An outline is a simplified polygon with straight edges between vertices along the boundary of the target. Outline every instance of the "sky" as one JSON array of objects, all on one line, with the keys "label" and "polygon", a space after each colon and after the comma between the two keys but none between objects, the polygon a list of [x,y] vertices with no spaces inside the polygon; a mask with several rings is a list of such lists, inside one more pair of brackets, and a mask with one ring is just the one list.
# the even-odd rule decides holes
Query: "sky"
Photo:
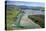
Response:
[{"label": "sky", "polygon": [[[41,2],[31,2],[31,0],[6,0],[10,2],[7,3],[8,5],[25,5],[25,6],[36,6],[39,7],[40,5],[42,7],[44,6],[44,3],[41,3]],[[20,1],[20,2],[17,2],[17,1]],[[42,1],[40,0],[40,1]],[[33,1],[33,0],[32,1]],[[39,1],[39,0],[38,0]],[[23,2],[22,2],[23,1]]]},{"label": "sky", "polygon": [[8,1],[21,1],[32,2],[43,2],[45,0],[5,0]]}]

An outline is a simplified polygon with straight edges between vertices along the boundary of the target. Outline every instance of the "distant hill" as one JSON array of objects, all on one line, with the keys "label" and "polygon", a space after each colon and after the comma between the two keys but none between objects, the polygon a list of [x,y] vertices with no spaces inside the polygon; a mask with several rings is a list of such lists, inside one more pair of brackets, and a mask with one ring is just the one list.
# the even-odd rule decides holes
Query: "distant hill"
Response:
[{"label": "distant hill", "polygon": [[7,1],[4,3],[7,3],[7,5],[18,5],[22,6],[20,5],[29,6],[40,7],[44,7],[44,3],[40,2],[30,2],[18,1]]},{"label": "distant hill", "polygon": [[40,10],[40,9],[44,10],[44,3],[36,2],[29,2],[17,1],[5,1],[5,5],[9,6],[8,7],[8,8],[13,7],[15,8],[16,7],[23,9],[29,9],[36,10]]},{"label": "distant hill", "polygon": [[13,8],[17,7],[24,10],[25,9],[36,10],[40,10],[40,9],[44,10],[44,7],[36,7],[28,6],[20,5],[22,6],[18,5],[7,5],[7,8],[13,7]]}]

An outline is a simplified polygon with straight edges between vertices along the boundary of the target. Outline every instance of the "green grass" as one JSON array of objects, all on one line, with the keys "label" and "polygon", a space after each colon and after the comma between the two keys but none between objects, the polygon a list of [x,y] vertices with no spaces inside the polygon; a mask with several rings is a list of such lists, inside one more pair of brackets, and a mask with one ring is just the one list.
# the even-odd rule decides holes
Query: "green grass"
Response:
[{"label": "green grass", "polygon": [[16,16],[20,14],[21,12],[20,11],[22,10],[16,7],[9,7],[11,8],[7,8],[6,14],[6,18],[7,26],[7,30],[13,30],[12,24],[13,24],[16,19]]},{"label": "green grass", "polygon": [[28,18],[31,19],[33,19],[31,20],[38,24],[43,28],[44,28],[44,23],[45,23],[44,19],[44,15],[29,15]]},{"label": "green grass", "polygon": [[40,10],[44,11],[45,8],[43,7],[32,7],[32,10]]}]

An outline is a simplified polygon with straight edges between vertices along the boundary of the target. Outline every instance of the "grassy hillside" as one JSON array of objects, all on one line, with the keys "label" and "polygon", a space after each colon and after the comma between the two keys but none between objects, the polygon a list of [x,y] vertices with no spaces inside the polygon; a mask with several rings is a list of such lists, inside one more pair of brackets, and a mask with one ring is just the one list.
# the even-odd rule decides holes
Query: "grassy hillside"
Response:
[{"label": "grassy hillside", "polygon": [[44,19],[44,15],[29,15],[28,18],[31,19],[32,19],[32,21],[38,24],[43,28],[44,28],[44,23],[45,23]]},{"label": "grassy hillside", "polygon": [[20,11],[22,10],[16,7],[7,7],[6,14],[6,18],[7,26],[7,30],[12,30],[13,29],[12,25],[16,19],[16,16],[20,14],[21,12]]},{"label": "grassy hillside", "polygon": [[32,10],[40,10],[44,11],[45,8],[43,7],[32,7]]}]

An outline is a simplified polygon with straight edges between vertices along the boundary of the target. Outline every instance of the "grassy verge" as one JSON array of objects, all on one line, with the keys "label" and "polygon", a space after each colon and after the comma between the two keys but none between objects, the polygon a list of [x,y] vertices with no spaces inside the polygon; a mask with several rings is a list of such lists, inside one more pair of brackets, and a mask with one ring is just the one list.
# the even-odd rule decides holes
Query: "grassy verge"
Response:
[{"label": "grassy verge", "polygon": [[8,9],[7,7],[6,15],[6,19],[7,27],[6,25],[8,31],[9,30],[13,30],[13,29],[12,25],[16,19],[16,16],[20,14],[21,12],[20,11],[22,10],[16,7],[9,7]]},{"label": "grassy verge", "polygon": [[33,19],[31,20],[38,24],[43,28],[44,28],[44,23],[45,23],[44,19],[44,15],[29,15],[28,18],[31,19]]}]

